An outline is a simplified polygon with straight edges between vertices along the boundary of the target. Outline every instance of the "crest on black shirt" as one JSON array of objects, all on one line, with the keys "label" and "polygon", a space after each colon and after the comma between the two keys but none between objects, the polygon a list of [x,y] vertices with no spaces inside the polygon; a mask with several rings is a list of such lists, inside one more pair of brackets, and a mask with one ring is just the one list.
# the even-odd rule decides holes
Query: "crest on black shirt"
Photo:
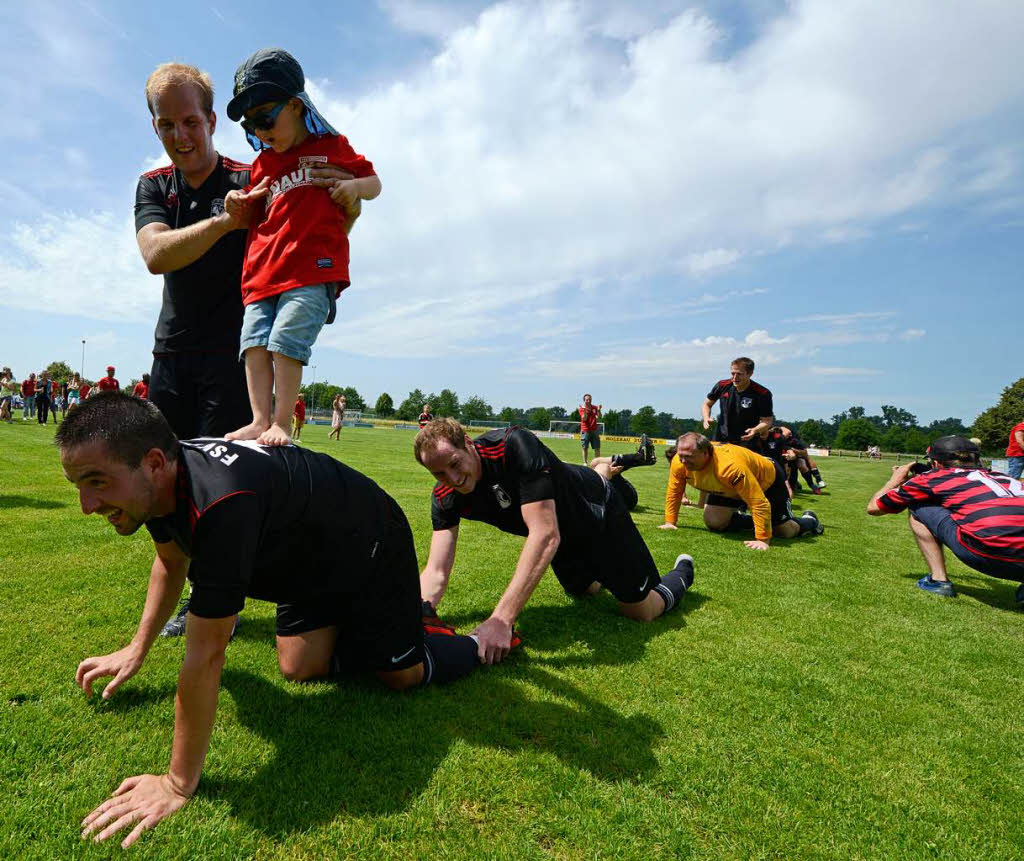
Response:
[{"label": "crest on black shirt", "polygon": [[499,505],[503,510],[510,507],[513,502],[505,490],[501,486],[500,484],[493,484],[492,489]]},{"label": "crest on black shirt", "polygon": [[743,397],[745,398],[741,398],[741,408],[748,409],[753,406],[753,399],[748,397]]},{"label": "crest on black shirt", "polygon": [[224,212],[224,198],[215,198],[211,200],[210,209],[210,213],[211,217],[216,217]]}]

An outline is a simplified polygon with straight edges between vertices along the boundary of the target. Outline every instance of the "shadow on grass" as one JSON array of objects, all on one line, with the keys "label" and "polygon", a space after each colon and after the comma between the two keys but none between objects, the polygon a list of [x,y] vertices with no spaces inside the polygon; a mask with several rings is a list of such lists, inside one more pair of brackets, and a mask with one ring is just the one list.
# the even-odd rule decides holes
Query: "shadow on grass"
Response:
[{"label": "shadow on grass", "polygon": [[68,507],[66,503],[50,500],[36,499],[21,495],[12,495],[0,494],[0,510],[5,509],[21,508],[44,509],[55,509]]},{"label": "shadow on grass", "polygon": [[[995,609],[1014,612],[1019,612],[1021,608],[1016,602],[1015,593],[1019,583],[1001,578],[994,578],[980,577],[974,578],[979,585],[951,576],[955,592],[970,597]],[[905,579],[915,582],[922,576],[922,572],[912,572],[902,575]]]},{"label": "shadow on grass", "polygon": [[133,681],[130,685],[121,688],[108,700],[103,700],[101,694],[105,685],[109,683],[110,679],[101,679],[93,684],[93,696],[87,699],[87,705],[95,710],[118,714],[156,703],[174,700],[177,685],[173,683],[150,686],[140,686]]},{"label": "shadow on grass", "polygon": [[236,701],[239,721],[275,747],[275,756],[253,774],[205,779],[200,791],[229,799],[235,815],[260,832],[275,836],[304,831],[341,815],[380,815],[403,811],[425,790],[456,740],[508,752],[537,751],[552,754],[564,763],[606,781],[640,780],[658,767],[651,746],[665,734],[662,726],[646,715],[625,717],[541,668],[523,665],[516,681],[500,677],[497,670],[483,671],[455,685],[402,694],[383,691],[372,679],[348,681],[338,686],[323,685],[322,691],[294,693],[251,673],[225,670],[222,683]]}]

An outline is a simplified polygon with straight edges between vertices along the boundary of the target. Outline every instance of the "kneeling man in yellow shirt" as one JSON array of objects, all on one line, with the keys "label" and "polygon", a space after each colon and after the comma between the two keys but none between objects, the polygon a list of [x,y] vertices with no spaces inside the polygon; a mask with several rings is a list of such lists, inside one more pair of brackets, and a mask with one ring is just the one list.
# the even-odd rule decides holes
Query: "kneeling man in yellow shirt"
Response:
[{"label": "kneeling man in yellow shirt", "polygon": [[[767,551],[772,537],[791,538],[806,535],[819,535],[825,532],[815,513],[809,510],[798,518],[793,515],[782,469],[773,461],[739,445],[712,442],[700,434],[690,432],[679,436],[676,453],[671,462],[669,482],[666,493],[665,522],[659,529],[674,529],[687,481],[707,496],[704,511],[704,524],[713,531],[754,531],[754,540],[744,541],[748,548]],[[738,510],[745,503],[748,512]]]}]

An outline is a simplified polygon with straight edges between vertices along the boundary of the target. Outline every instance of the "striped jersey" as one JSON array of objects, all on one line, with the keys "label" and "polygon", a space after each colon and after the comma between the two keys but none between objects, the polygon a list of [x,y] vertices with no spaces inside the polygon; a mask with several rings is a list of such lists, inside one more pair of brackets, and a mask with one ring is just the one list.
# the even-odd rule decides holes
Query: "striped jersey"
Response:
[{"label": "striped jersey", "polygon": [[940,506],[948,510],[956,526],[959,540],[967,548],[980,556],[1024,564],[1024,487],[1018,479],[979,468],[939,468],[915,477],[877,498],[877,504],[883,512],[889,513],[929,506]]}]

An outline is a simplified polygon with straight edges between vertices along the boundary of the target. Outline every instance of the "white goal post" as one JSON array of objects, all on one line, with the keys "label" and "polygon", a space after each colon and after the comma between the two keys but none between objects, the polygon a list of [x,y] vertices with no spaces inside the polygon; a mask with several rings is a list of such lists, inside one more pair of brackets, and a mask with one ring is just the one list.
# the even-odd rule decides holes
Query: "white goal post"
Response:
[{"label": "white goal post", "polygon": [[[580,421],[560,421],[550,421],[549,426],[549,434],[556,437],[568,437],[579,436],[580,432]],[[597,422],[597,429],[598,433],[603,436],[605,432],[605,426],[603,422]]]}]

